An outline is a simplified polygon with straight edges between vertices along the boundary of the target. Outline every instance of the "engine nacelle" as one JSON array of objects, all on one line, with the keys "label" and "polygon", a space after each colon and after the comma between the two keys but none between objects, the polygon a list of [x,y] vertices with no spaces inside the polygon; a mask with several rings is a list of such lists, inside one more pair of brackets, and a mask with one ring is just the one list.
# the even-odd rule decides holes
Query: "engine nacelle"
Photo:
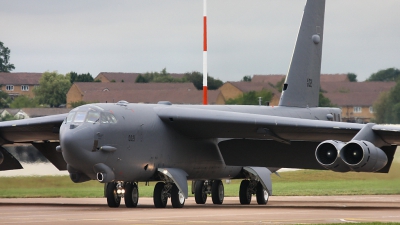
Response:
[{"label": "engine nacelle", "polygon": [[378,148],[370,142],[354,140],[349,142],[342,148],[340,152],[340,156],[343,160],[349,167],[351,170],[359,172],[376,172],[383,168],[387,164],[388,160],[387,155],[382,150]]},{"label": "engine nacelle", "polygon": [[346,172],[350,171],[350,169],[348,165],[344,162],[343,161],[340,156],[340,152],[343,147],[346,144],[340,141],[331,140],[327,140],[318,145],[315,154],[317,160],[321,165],[327,169],[338,172]]}]

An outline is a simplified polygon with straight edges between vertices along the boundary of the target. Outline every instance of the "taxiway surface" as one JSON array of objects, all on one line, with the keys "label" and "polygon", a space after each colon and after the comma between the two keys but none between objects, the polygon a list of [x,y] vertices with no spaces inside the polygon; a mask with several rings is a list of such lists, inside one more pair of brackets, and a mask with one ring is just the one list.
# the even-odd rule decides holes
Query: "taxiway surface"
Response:
[{"label": "taxiway surface", "polygon": [[303,196],[289,197],[271,196],[267,205],[257,205],[254,197],[251,205],[240,205],[237,197],[226,197],[223,205],[213,205],[209,197],[205,205],[196,205],[192,197],[186,200],[185,208],[179,209],[172,208],[170,202],[165,209],[154,209],[152,198],[141,198],[137,208],[126,208],[122,200],[121,208],[109,208],[106,204],[106,199],[100,198],[32,198],[10,199],[0,199],[0,224],[55,224],[59,225],[68,224],[218,224],[284,224],[307,223],[333,223],[374,221],[389,222],[400,222],[400,194],[390,196]]}]

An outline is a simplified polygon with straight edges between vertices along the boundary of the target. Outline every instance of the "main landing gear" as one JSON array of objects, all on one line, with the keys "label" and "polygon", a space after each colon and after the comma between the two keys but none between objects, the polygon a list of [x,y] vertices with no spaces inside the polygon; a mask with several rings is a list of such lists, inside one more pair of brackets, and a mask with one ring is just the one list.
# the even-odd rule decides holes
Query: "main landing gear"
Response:
[{"label": "main landing gear", "polygon": [[240,203],[244,205],[249,204],[251,203],[252,195],[256,195],[257,203],[261,205],[263,205],[267,204],[269,196],[268,192],[263,186],[260,181],[252,180],[243,180],[241,183],[239,193],[239,197]]},{"label": "main landing gear", "polygon": [[195,200],[197,204],[205,204],[208,196],[209,195],[211,194],[213,204],[222,204],[224,199],[224,188],[223,184],[221,180],[197,180],[194,184],[194,190]]},{"label": "main landing gear", "polygon": [[139,198],[139,193],[137,183],[131,182],[111,182],[106,184],[105,191],[105,195],[107,199],[107,203],[109,207],[114,208],[115,208],[119,207],[121,202],[121,198],[124,197],[125,204],[127,208],[133,208],[137,206]]},{"label": "main landing gear", "polygon": [[185,201],[185,197],[184,195],[178,188],[175,183],[170,183],[158,182],[155,187],[154,190],[153,197],[153,201],[156,208],[165,208],[167,204],[168,198],[171,198],[172,207],[175,208],[182,208],[184,205]]}]

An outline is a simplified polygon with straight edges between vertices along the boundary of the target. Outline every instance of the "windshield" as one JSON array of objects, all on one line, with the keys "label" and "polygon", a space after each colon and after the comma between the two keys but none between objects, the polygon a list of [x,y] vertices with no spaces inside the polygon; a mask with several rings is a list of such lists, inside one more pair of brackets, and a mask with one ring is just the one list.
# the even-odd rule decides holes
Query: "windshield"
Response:
[{"label": "windshield", "polygon": [[66,122],[69,123],[81,123],[85,122],[90,123],[95,123],[100,121],[103,124],[113,124],[117,123],[117,119],[116,118],[112,113],[108,112],[101,112],[91,109],[88,111],[77,111],[71,112],[68,114]]}]

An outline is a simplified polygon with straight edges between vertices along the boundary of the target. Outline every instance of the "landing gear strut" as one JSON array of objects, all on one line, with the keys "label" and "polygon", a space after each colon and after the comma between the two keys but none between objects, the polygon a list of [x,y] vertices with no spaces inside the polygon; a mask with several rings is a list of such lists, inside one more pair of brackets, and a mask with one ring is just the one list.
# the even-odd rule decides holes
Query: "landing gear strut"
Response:
[{"label": "landing gear strut", "polygon": [[205,181],[203,180],[199,180],[195,182],[195,200],[197,204],[205,204],[208,196],[210,193],[212,197],[213,204],[222,204],[224,199],[224,188],[223,184],[221,180],[209,180]]},{"label": "landing gear strut", "polygon": [[185,197],[184,195],[178,188],[175,183],[170,183],[158,182],[155,187],[154,190],[153,197],[153,201],[156,208],[165,208],[167,204],[168,198],[171,198],[171,201],[173,208],[182,208],[184,205],[185,201]]}]

